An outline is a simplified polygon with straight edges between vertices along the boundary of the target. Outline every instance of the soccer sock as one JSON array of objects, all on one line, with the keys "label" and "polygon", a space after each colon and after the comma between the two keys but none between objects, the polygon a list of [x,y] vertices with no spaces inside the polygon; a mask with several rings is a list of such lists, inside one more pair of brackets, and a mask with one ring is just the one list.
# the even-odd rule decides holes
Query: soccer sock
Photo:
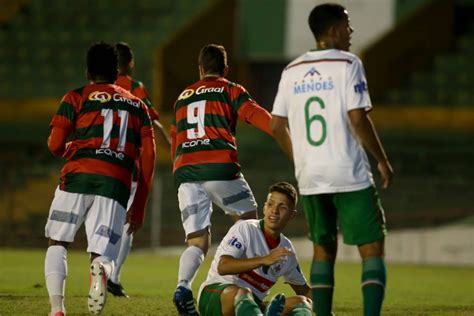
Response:
[{"label": "soccer sock", "polygon": [[193,280],[196,275],[198,269],[202,263],[204,259],[204,255],[203,251],[199,248],[195,246],[189,246],[182,254],[180,258],[178,277],[178,286],[183,286],[191,290],[191,285]]},{"label": "soccer sock", "polygon": [[235,315],[235,316],[258,315],[263,315],[258,305],[253,298],[251,294],[247,292],[247,293],[240,295],[236,295],[234,299]]},{"label": "soccer sock", "polygon": [[101,264],[108,279],[112,273],[114,269],[114,263],[109,257],[103,256],[98,256],[91,262],[97,262]]},{"label": "soccer sock", "polygon": [[64,300],[65,282],[67,274],[67,251],[65,247],[61,246],[50,246],[47,250],[45,258],[45,277],[47,290],[50,298],[51,310],[53,314],[59,311],[65,311],[64,304]]},{"label": "soccer sock", "polygon": [[313,308],[318,316],[331,316],[334,285],[334,266],[332,262],[326,261],[314,261],[312,262],[310,278],[312,288],[313,300]]},{"label": "soccer sock", "polygon": [[113,272],[110,277],[110,280],[118,285],[120,282],[120,277],[122,268],[127,258],[131,248],[133,240],[133,234],[129,235],[127,232],[129,226],[128,222],[124,227],[122,236],[120,242],[120,247],[119,252],[117,258],[115,262],[115,266]]},{"label": "soccer sock", "polygon": [[289,313],[288,315],[293,316],[312,316],[313,314],[311,310],[306,304],[302,303],[296,305]]},{"label": "soccer sock", "polygon": [[379,257],[371,257],[363,261],[363,269],[361,282],[364,304],[364,316],[376,316],[380,315],[384,294],[386,282],[386,271],[383,258]]}]

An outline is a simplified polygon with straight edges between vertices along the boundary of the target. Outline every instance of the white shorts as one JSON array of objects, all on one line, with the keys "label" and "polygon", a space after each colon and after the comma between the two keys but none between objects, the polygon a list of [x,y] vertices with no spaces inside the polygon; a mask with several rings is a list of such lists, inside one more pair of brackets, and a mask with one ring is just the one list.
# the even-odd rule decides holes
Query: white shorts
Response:
[{"label": "white shorts", "polygon": [[58,186],[50,209],[47,223],[45,229],[45,236],[55,241],[73,242],[76,233],[84,221],[88,244],[87,252],[106,256],[115,260],[118,254],[124,223],[125,223],[126,211],[117,201],[106,197],[96,195],[72,193],[60,190]]},{"label": "white shorts", "polygon": [[248,212],[257,210],[257,204],[250,188],[245,179],[242,176],[234,180],[192,182],[182,183],[178,189],[178,194],[179,206],[181,213],[181,217],[186,236],[192,233],[206,228],[211,225],[211,216],[213,211],[212,202],[219,206],[226,214],[239,216]]}]

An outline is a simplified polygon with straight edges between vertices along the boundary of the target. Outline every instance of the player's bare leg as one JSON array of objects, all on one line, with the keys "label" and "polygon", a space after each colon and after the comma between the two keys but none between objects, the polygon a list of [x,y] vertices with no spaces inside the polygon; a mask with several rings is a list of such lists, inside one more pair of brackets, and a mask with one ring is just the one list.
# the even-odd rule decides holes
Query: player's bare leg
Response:
[{"label": "player's bare leg", "polygon": [[370,243],[361,245],[358,248],[363,262],[362,283],[361,283],[364,300],[364,316],[376,316],[380,315],[382,305],[384,296],[386,281],[386,272],[384,260],[384,239]]},{"label": "player's bare leg", "polygon": [[211,239],[209,228],[205,228],[205,229],[192,233],[187,236],[187,249],[181,254],[178,275],[178,284],[174,294],[173,301],[180,315],[198,315],[196,310],[192,293],[192,283],[202,262],[210,247]]},{"label": "player's bare leg", "polygon": [[51,316],[61,316],[65,314],[64,298],[65,288],[65,282],[67,274],[67,249],[70,243],[49,239],[49,246],[46,253],[45,260],[45,275],[46,285],[49,296],[51,307]]},{"label": "player's bare leg", "polygon": [[330,244],[320,245],[314,244],[314,252],[310,275],[310,279],[312,288],[313,302],[313,309],[318,316],[330,316],[331,314],[334,286],[334,265],[337,253],[337,241]]},{"label": "player's bare leg", "polygon": [[242,288],[235,285],[232,285],[225,288],[222,292],[220,298],[222,315],[237,315],[235,316],[244,315],[257,315],[261,313],[260,309],[258,305],[253,298],[252,294],[250,290],[246,288]]},{"label": "player's bare leg", "polygon": [[257,210],[253,210],[245,213],[239,216],[237,215],[231,215],[232,220],[235,222],[239,220],[256,219],[258,219],[258,214]]}]

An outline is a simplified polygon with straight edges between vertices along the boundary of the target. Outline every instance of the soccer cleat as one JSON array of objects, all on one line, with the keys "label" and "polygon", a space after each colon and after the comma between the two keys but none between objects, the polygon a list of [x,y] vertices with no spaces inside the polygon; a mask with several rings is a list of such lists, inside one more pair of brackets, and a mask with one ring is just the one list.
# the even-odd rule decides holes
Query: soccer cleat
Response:
[{"label": "soccer cleat", "polygon": [[129,298],[129,295],[126,294],[121,283],[115,283],[110,280],[108,280],[107,283],[107,289],[113,296],[120,297],[124,297]]},{"label": "soccer cleat", "polygon": [[269,301],[265,309],[265,311],[264,315],[267,316],[278,316],[282,315],[284,308],[286,300],[285,295],[283,294],[277,294]]},{"label": "soccer cleat", "polygon": [[197,316],[199,315],[196,309],[194,301],[192,294],[192,291],[180,285],[174,292],[173,301],[177,309],[180,316]]},{"label": "soccer cleat", "polygon": [[51,313],[48,314],[48,316],[65,316],[65,313],[63,311],[59,311],[55,313],[54,314],[54,315]]},{"label": "soccer cleat", "polygon": [[90,267],[90,288],[88,298],[88,306],[90,313],[95,314],[99,314],[103,309],[105,305],[107,296],[107,277],[103,267],[99,262],[93,262]]}]

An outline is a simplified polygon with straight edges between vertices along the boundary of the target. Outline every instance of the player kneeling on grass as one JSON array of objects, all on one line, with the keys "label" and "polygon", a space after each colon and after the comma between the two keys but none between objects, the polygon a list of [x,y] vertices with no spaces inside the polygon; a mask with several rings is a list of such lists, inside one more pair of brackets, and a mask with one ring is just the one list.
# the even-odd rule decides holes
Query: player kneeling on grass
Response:
[{"label": "player kneeling on grass", "polygon": [[[198,300],[200,316],[235,315],[262,315],[262,310],[265,315],[312,315],[310,289],[301,270],[291,241],[283,235],[282,231],[290,220],[296,215],[297,192],[293,186],[286,182],[280,182],[271,186],[263,210],[264,216],[262,220],[241,220],[231,227],[218,248],[205,282],[201,285]],[[271,288],[282,275],[286,283],[290,284],[297,296],[285,298],[284,294],[277,294],[269,303],[264,303],[263,299],[268,295]]]}]

